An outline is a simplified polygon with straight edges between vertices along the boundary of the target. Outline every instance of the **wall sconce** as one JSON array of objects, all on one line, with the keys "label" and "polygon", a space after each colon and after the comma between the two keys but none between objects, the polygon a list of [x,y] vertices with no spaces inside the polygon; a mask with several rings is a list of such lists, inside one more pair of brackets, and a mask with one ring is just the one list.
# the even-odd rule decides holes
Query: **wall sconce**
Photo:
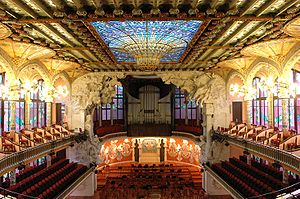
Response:
[{"label": "wall sconce", "polygon": [[230,95],[235,96],[242,97],[246,96],[251,98],[252,99],[256,97],[256,89],[255,89],[252,87],[250,87],[247,89],[246,85],[231,84],[229,89]]}]

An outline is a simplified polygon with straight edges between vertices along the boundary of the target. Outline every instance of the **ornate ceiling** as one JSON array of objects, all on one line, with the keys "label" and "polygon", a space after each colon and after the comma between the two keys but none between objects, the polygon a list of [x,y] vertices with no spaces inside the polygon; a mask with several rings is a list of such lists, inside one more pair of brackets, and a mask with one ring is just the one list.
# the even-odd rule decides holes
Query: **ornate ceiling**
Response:
[{"label": "ornate ceiling", "polygon": [[[56,53],[52,58],[76,62],[75,66],[63,66],[58,63],[48,63],[47,67],[58,68],[66,71],[69,75],[82,74],[89,71],[133,71],[138,70],[137,63],[120,61],[103,34],[95,29],[93,21],[101,24],[114,23],[130,23],[127,21],[148,21],[186,21],[191,20],[202,21],[196,31],[192,31],[185,45],[177,56],[174,62],[161,62],[156,70],[166,71],[171,70],[198,70],[202,71],[213,70],[219,70],[219,62],[241,57],[241,49],[249,45],[273,39],[288,38],[288,34],[282,31],[284,26],[299,15],[300,0],[191,0],[180,1],[174,0],[170,1],[162,0],[158,1],[154,0],[133,1],[111,0],[100,1],[94,0],[0,0],[0,19],[3,24],[0,27],[0,38],[7,37],[14,41],[21,41],[30,44],[36,44],[47,47]],[[13,50],[13,45],[6,47]],[[242,67],[239,63],[236,68]]]}]

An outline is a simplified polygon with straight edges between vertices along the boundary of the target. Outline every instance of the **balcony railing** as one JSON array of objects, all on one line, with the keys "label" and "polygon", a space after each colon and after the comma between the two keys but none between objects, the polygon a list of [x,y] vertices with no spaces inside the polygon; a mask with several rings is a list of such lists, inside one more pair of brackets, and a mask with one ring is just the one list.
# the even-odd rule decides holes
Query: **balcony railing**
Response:
[{"label": "balcony railing", "polygon": [[262,156],[272,159],[289,167],[296,170],[296,171],[300,172],[300,157],[286,151],[281,150],[277,148],[271,146],[265,145],[251,141],[239,138],[230,135],[219,133],[221,132],[215,132],[214,135],[218,137],[223,138],[229,143],[248,150],[248,151],[253,152]]},{"label": "balcony railing", "polygon": [[65,148],[70,145],[76,141],[78,141],[82,138],[83,134],[81,133],[79,134],[71,135],[58,140],[54,140],[50,142],[31,147],[25,150],[10,154],[10,155],[4,157],[4,158],[0,159],[0,174],[1,174],[5,173],[13,168],[30,161],[46,155],[57,150]]},{"label": "balcony railing", "polygon": [[204,167],[206,171],[207,172],[217,181],[223,186],[223,188],[227,190],[233,198],[238,199],[243,199],[243,196],[228,184],[217,174],[209,167],[205,165]]}]

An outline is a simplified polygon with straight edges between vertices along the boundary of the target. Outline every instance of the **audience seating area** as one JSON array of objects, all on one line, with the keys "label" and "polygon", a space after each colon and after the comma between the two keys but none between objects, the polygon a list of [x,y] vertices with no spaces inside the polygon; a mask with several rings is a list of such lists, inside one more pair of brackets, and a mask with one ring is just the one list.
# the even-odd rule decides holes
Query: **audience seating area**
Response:
[{"label": "audience seating area", "polygon": [[38,166],[33,166],[25,169],[17,175],[16,185],[10,185],[9,180],[7,180],[1,185],[8,190],[0,194],[8,195],[22,199],[29,198],[25,196],[31,196],[41,198],[39,199],[45,198],[49,199],[57,196],[69,186],[80,176],[86,171],[87,171],[87,167],[76,163],[69,163],[69,159],[54,159],[51,166],[47,167],[45,163]]},{"label": "audience seating area", "polygon": [[100,198],[125,198],[130,199],[139,198],[139,194],[145,195],[156,190],[162,191],[162,198],[203,198],[204,194],[202,188],[202,177],[200,169],[192,166],[188,167],[180,165],[164,163],[166,164],[128,164],[120,166],[107,166],[98,170],[97,179],[98,177],[98,187]]},{"label": "audience seating area", "polygon": [[[241,155],[240,159],[234,158],[230,158],[229,161],[224,161],[220,163],[212,164],[211,168],[230,185],[236,190],[244,197],[248,197],[257,196],[261,195],[266,194],[266,195],[259,197],[260,199],[277,198],[275,197],[281,193],[279,192],[275,192],[291,185],[300,182],[300,180],[289,176],[289,184],[282,183],[282,173],[273,167],[269,165],[265,165],[252,160],[250,166],[245,162],[246,158]],[[300,183],[299,185],[289,189],[283,192],[291,192],[300,189]],[[271,193],[267,195],[266,193]]]},{"label": "audience seating area", "polygon": [[55,125],[49,126],[51,127],[38,128],[34,128],[31,130],[24,129],[19,132],[3,132],[1,136],[0,137],[0,152],[5,153],[9,153],[16,152],[20,151],[29,147],[33,147],[39,144],[46,143],[50,141],[60,139],[73,134],[73,133],[62,126],[54,124]]},{"label": "audience seating area", "polygon": [[218,130],[219,132],[240,138],[242,138],[250,141],[254,141],[262,144],[271,146],[276,147],[282,150],[286,150],[291,151],[300,150],[300,134],[295,134],[297,133],[293,130],[281,131],[280,132],[278,128],[267,128],[263,126],[249,125],[248,125],[244,123],[236,125],[231,125],[231,128],[227,128],[219,127]]}]

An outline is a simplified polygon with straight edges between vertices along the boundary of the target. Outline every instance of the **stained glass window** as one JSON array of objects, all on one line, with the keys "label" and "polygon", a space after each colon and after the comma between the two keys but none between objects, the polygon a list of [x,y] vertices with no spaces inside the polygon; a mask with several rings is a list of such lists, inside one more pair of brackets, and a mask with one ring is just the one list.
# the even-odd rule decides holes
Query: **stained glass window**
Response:
[{"label": "stained glass window", "polygon": [[185,97],[184,92],[183,92],[178,88],[176,88],[175,91],[175,119],[185,119],[186,115],[186,113],[185,109],[187,108],[185,102]]},{"label": "stained glass window", "polygon": [[[187,119],[191,121],[193,120],[197,120],[198,115],[200,116],[200,113],[197,111],[199,110],[201,111],[197,104],[196,104],[195,100],[192,99],[187,102],[187,104],[184,102],[186,102],[186,98],[184,92],[179,89],[181,88],[175,88],[175,97],[174,102],[175,102],[174,106],[175,120],[185,120],[185,119],[187,115]],[[198,118],[201,119],[200,117]]]},{"label": "stained glass window", "polygon": [[124,102],[124,98],[123,87],[121,86],[116,86],[116,96],[114,97],[112,107],[113,111],[112,115],[114,120],[122,120],[123,118],[123,112]]},{"label": "stained glass window", "polygon": [[10,102],[6,100],[4,102],[4,131],[10,131],[10,123],[11,113]]},{"label": "stained glass window", "polygon": [[41,127],[45,126],[46,122],[46,116],[47,118],[46,111],[46,104],[43,100],[42,96],[42,92],[45,87],[44,81],[42,80],[40,80],[38,81],[39,87],[37,92],[33,92],[31,93],[30,112],[30,127],[32,128],[37,127],[41,128]]},{"label": "stained glass window", "polygon": [[146,21],[119,21],[93,22],[91,23],[115,56],[118,62],[136,62],[132,52],[141,49],[141,46],[145,46],[150,49],[155,48],[166,49],[164,56],[159,60],[162,62],[177,62],[181,57],[200,26],[202,22],[197,20],[191,20],[187,21],[183,20],[161,21],[153,21],[150,20]]},{"label": "stained glass window", "polygon": [[17,132],[24,128],[24,124],[25,108],[25,102],[23,101],[17,101],[16,104],[16,130]]},{"label": "stained glass window", "polygon": [[268,104],[266,99],[267,97],[267,91],[262,89],[259,86],[260,80],[261,79],[257,77],[253,79],[253,86],[256,90],[256,99],[254,99],[252,103],[253,111],[253,124],[259,125],[268,126]]},{"label": "stained glass window", "polygon": [[[104,104],[96,108],[94,114],[94,122],[96,123],[101,119],[103,121],[107,121],[113,119],[114,121],[119,120],[123,120],[124,118],[124,88],[121,86],[117,86],[116,84],[115,88],[116,92],[115,98],[114,96],[112,103]],[[100,119],[100,114],[101,114],[101,118]]]},{"label": "stained glass window", "polygon": [[282,120],[282,100],[280,99],[274,99],[274,126],[280,128],[278,129],[282,129],[283,126],[281,125],[283,125]]}]

